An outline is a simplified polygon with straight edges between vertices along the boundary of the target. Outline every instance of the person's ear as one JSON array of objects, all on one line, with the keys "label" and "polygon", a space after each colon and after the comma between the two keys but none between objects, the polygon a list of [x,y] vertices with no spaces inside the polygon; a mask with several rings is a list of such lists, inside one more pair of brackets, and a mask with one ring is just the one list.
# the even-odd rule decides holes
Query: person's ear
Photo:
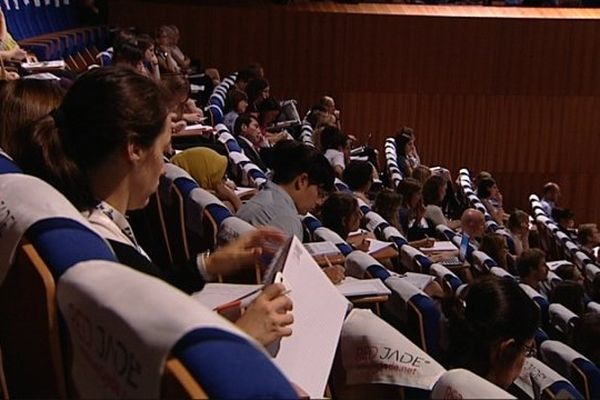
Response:
[{"label": "person's ear", "polygon": [[130,137],[127,141],[127,158],[129,162],[136,163],[140,161],[143,157],[144,150],[139,144],[139,143],[131,138]]},{"label": "person's ear", "polygon": [[294,182],[294,186],[296,190],[301,191],[305,190],[309,185],[308,173],[302,173],[295,178]]},{"label": "person's ear", "polygon": [[498,344],[498,351],[497,355],[498,357],[498,361],[505,363],[508,362],[512,362],[515,358],[518,348],[515,339],[511,338],[512,339],[506,339],[502,341]]}]

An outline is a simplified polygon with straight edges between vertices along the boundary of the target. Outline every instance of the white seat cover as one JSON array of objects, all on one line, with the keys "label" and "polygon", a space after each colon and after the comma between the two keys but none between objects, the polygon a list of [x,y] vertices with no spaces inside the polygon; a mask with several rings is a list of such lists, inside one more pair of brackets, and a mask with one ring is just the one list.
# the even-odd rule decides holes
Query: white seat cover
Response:
[{"label": "white seat cover", "polygon": [[514,397],[502,389],[490,382],[467,370],[461,369],[454,369],[443,374],[433,388],[431,395],[431,399],[514,399]]},{"label": "white seat cover", "polygon": [[244,338],[258,349],[265,351],[256,342],[229,322],[183,293],[160,280],[116,263],[103,261],[86,261],[71,267],[60,279],[57,288],[58,304],[69,329],[73,352],[72,376],[78,395],[84,398],[158,398],[161,376],[165,360],[174,344],[189,331],[201,327],[217,328]]},{"label": "white seat cover", "polygon": [[359,309],[354,309],[347,318],[343,325],[340,343],[341,347],[342,364],[346,374],[346,385],[377,383],[390,384],[430,390],[438,379],[446,370],[433,359],[397,330],[369,310]]}]

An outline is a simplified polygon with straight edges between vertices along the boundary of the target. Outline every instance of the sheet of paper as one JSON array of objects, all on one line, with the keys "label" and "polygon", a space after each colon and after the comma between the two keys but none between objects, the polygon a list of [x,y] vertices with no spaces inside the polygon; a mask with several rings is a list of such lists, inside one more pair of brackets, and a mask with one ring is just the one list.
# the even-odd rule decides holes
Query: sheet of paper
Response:
[{"label": "sheet of paper", "polygon": [[392,272],[392,275],[405,280],[413,286],[421,290],[422,290],[434,280],[436,280],[434,276],[426,274],[407,272],[403,274],[399,274],[395,272]]},{"label": "sheet of paper", "polygon": [[339,284],[335,286],[341,294],[347,297],[373,295],[390,295],[391,291],[384,285],[380,279],[358,279],[351,277],[347,277]]},{"label": "sheet of paper", "polygon": [[192,294],[192,298],[199,302],[210,309],[214,309],[219,306],[230,302],[244,296],[262,286],[263,285],[251,284],[237,284],[215,283],[210,283],[205,285],[201,291]]},{"label": "sheet of paper", "polygon": [[340,335],[342,326],[348,305],[348,301],[337,289],[325,275],[299,240],[294,236],[282,273],[292,289],[288,295],[293,301],[294,322],[292,326],[293,333],[290,337],[281,339],[279,350],[275,357],[275,362],[284,372],[289,379],[306,391],[311,398],[323,398],[325,389]]},{"label": "sheet of paper", "polygon": [[374,253],[378,251],[387,247],[393,246],[392,242],[387,242],[378,240],[376,239],[368,238],[365,240],[369,241],[369,247],[368,254],[372,255]]},{"label": "sheet of paper", "polygon": [[255,188],[247,187],[237,187],[234,191],[234,192],[238,197],[242,196],[247,193],[256,190]]},{"label": "sheet of paper", "polygon": [[452,251],[456,251],[457,247],[450,241],[436,241],[432,247],[428,248],[419,248],[423,253],[432,252]]},{"label": "sheet of paper", "polygon": [[184,130],[186,131],[193,130],[212,130],[212,127],[207,125],[199,124],[192,124],[194,125],[190,125],[186,126]]},{"label": "sheet of paper", "polygon": [[49,61],[45,61],[28,63],[22,63],[21,66],[25,69],[38,69],[43,68],[41,69],[52,68],[57,68],[64,69],[66,65],[64,60],[53,60]]},{"label": "sheet of paper", "polygon": [[341,254],[340,250],[330,241],[323,241],[321,242],[317,242],[305,243],[304,246],[312,257],[318,256],[329,255]]}]

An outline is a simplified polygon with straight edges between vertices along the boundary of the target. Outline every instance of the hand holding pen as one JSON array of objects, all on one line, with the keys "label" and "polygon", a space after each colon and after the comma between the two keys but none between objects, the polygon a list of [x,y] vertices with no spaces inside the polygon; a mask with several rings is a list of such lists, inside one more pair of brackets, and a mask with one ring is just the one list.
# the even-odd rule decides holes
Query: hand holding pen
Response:
[{"label": "hand holding pen", "polygon": [[292,332],[290,325],[295,321],[291,312],[293,307],[292,301],[287,295],[289,292],[283,284],[277,283],[263,287],[261,294],[247,306],[246,310],[242,316],[236,321],[236,325],[265,346],[266,346],[282,337],[290,336]]}]

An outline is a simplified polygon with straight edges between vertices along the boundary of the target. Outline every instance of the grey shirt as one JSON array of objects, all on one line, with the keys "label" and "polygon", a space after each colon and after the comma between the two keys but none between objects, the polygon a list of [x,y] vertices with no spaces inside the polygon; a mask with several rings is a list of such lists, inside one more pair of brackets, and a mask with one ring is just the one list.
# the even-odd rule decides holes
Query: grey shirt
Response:
[{"label": "grey shirt", "polygon": [[269,225],[280,229],[284,232],[290,235],[294,235],[301,240],[303,239],[303,227],[295,205],[288,193],[276,184],[269,181],[261,191],[242,206],[235,215],[255,226]]}]

